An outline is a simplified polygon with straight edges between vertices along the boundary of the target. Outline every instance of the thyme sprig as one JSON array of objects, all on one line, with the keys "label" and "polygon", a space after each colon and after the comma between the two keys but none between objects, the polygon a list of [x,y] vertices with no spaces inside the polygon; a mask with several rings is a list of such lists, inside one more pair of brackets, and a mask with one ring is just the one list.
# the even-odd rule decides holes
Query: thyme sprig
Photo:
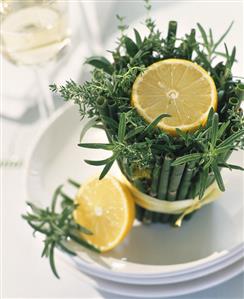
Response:
[{"label": "thyme sprig", "polygon": [[[31,210],[22,216],[33,229],[35,236],[36,231],[45,236],[44,243],[44,247],[42,253],[42,257],[48,257],[52,271],[57,278],[59,278],[59,276],[56,269],[54,252],[56,247],[71,255],[76,255],[76,253],[67,246],[67,242],[71,240],[80,245],[96,252],[99,252],[99,250],[85,241],[81,236],[81,234],[92,234],[91,231],[75,222],[73,218],[73,214],[77,206],[71,198],[62,191],[63,186],[59,186],[55,191],[50,206],[44,209],[38,207],[32,203],[27,202],[27,204]],[[78,188],[80,185],[72,180],[68,180],[71,184]],[[59,200],[59,211],[57,211],[57,204]]]}]

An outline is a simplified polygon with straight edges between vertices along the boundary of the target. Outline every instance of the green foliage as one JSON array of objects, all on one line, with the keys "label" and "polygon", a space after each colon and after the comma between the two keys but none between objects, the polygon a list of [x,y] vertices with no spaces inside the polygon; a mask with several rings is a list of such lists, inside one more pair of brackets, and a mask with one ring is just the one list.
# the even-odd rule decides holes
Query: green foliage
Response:
[{"label": "green foliage", "polygon": [[111,64],[105,57],[98,56],[95,56],[91,57],[86,60],[86,64],[89,64],[93,66],[98,69],[102,69],[105,72],[109,74],[112,74],[113,72],[113,68]]},{"label": "green foliage", "polygon": [[138,46],[137,45],[133,40],[126,36],[124,36],[124,42],[126,49],[127,54],[131,57],[134,57],[137,53],[139,50]]}]

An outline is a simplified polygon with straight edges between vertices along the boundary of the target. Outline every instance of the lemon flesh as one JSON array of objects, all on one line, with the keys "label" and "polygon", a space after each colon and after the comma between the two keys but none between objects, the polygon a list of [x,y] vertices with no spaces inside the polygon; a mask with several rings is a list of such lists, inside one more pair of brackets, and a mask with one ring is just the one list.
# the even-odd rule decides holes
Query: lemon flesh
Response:
[{"label": "lemon flesh", "polygon": [[74,220],[80,225],[85,227],[91,231],[93,235],[82,234],[82,237],[97,248],[103,252],[110,250],[119,244],[126,236],[132,227],[135,216],[135,206],[134,201],[127,187],[112,176],[107,176],[101,180],[97,178],[93,178],[83,184],[79,190],[76,198],[76,202],[78,205],[74,213]]},{"label": "lemon flesh", "polygon": [[146,121],[151,122],[161,114],[166,113],[172,117],[162,119],[157,126],[172,135],[176,135],[176,127],[183,131],[194,131],[201,125],[205,124],[207,120],[208,114],[211,108],[217,110],[217,92],[215,84],[213,80],[205,70],[197,64],[187,60],[181,59],[167,59],[155,63],[149,66],[143,73],[138,76],[133,85],[132,90],[132,97],[131,104],[136,107],[138,112]]}]

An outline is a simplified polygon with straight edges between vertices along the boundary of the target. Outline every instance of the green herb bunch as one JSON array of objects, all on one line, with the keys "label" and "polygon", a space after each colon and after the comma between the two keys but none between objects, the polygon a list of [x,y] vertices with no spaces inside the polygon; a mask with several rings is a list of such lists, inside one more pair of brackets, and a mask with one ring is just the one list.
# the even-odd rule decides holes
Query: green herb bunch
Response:
[{"label": "green herb bunch", "polygon": [[[218,48],[231,29],[233,22],[221,37],[215,40],[212,30],[207,31],[199,24],[182,38],[177,37],[177,22],[170,21],[167,32],[165,36],[157,28],[154,21],[149,17],[144,21],[149,33],[144,37],[134,28],[134,38],[130,38],[126,33],[127,26],[123,23],[124,19],[119,16],[121,34],[115,51],[110,51],[111,61],[104,57],[96,56],[87,59],[86,63],[94,67],[90,80],[80,85],[71,80],[63,86],[52,85],[51,90],[59,93],[67,101],[74,101],[79,107],[81,117],[87,117],[91,119],[85,126],[81,134],[82,138],[90,127],[99,127],[105,129],[109,142],[105,144],[86,144],[81,142],[79,146],[92,149],[101,149],[111,151],[111,158],[99,161],[85,161],[91,165],[105,165],[100,177],[104,177],[117,160],[121,170],[128,180],[143,192],[160,199],[180,200],[197,196],[202,198],[207,187],[216,180],[220,189],[224,192],[224,185],[220,171],[223,166],[232,169],[243,169],[238,166],[228,164],[227,160],[233,151],[243,147],[243,135],[244,131],[243,114],[240,107],[244,94],[244,85],[238,77],[233,76],[231,70],[235,61],[236,47],[229,51],[225,43],[225,52],[219,52]],[[167,58],[177,58],[190,60],[202,66],[214,80],[218,93],[218,107],[216,112],[210,110],[206,126],[200,126],[194,133],[188,133],[178,130],[175,138],[156,127],[161,119],[170,115],[162,114],[149,125],[130,104],[132,86],[137,76],[153,63]],[[137,207],[137,218],[145,222],[166,222],[171,221],[173,216],[165,215],[159,215]],[[151,5],[147,0],[145,8],[150,11]],[[200,38],[197,37],[200,32]]]},{"label": "green herb bunch", "polygon": [[[81,234],[92,234],[92,232],[76,223],[73,218],[73,213],[77,206],[72,198],[71,198],[62,191],[62,186],[59,186],[54,193],[50,207],[43,209],[38,207],[32,203],[27,203],[31,210],[31,211],[22,216],[34,230],[34,235],[36,231],[45,236],[44,243],[44,248],[41,256],[49,258],[50,265],[53,272],[56,277],[59,278],[55,264],[55,258],[54,253],[56,247],[67,253],[73,255],[77,254],[69,248],[68,242],[72,240],[74,242],[80,245],[96,252],[100,252],[99,250],[88,243],[82,238]],[[80,185],[72,180],[68,181],[79,189]],[[59,200],[59,206],[57,204]]]}]

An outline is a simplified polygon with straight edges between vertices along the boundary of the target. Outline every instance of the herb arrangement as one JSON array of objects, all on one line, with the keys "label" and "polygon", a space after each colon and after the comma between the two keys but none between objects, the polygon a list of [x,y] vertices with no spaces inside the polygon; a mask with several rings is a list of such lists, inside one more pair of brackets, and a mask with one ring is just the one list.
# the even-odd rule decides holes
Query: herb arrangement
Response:
[{"label": "herb arrangement", "polygon": [[[229,51],[225,44],[225,52],[219,52],[218,48],[231,29],[232,23],[223,35],[215,41],[212,30],[207,31],[199,24],[182,38],[177,38],[177,23],[173,21],[169,22],[167,34],[163,36],[149,16],[144,23],[148,30],[148,35],[143,38],[135,28],[133,40],[125,34],[127,26],[123,23],[124,19],[118,16],[120,23],[119,28],[121,32],[117,48],[111,52],[112,63],[104,57],[94,56],[86,60],[86,63],[92,65],[94,69],[91,74],[91,80],[80,85],[71,80],[64,86],[51,85],[51,89],[55,92],[59,92],[65,101],[74,101],[78,106],[82,117],[88,116],[90,119],[81,133],[81,139],[90,127],[102,128],[107,133],[108,143],[100,144],[93,143],[89,144],[80,142],[79,146],[91,149],[101,149],[111,151],[111,157],[104,160],[97,161],[85,160],[88,164],[96,166],[104,165],[100,180],[107,174],[116,160],[120,168],[127,180],[142,192],[158,199],[172,201],[191,199],[197,196],[201,199],[204,195],[206,189],[215,181],[221,191],[225,190],[224,184],[221,174],[221,168],[243,170],[240,166],[228,164],[227,160],[233,151],[243,147],[243,138],[244,128],[243,113],[240,107],[244,94],[244,85],[241,80],[232,75],[232,67],[235,62],[236,47]],[[208,116],[207,123],[193,132],[184,132],[178,129],[175,137],[157,127],[160,121],[170,115],[162,114],[149,124],[142,118],[131,104],[131,94],[134,81],[149,66],[154,63],[169,58],[185,59],[196,63],[205,69],[214,80],[218,94],[218,102],[217,111],[210,110]],[[175,222],[177,216],[150,211],[137,205],[136,218],[144,223],[159,222]],[[146,8],[149,12],[151,8],[150,3],[146,1]],[[197,38],[199,32],[201,37]]]}]

